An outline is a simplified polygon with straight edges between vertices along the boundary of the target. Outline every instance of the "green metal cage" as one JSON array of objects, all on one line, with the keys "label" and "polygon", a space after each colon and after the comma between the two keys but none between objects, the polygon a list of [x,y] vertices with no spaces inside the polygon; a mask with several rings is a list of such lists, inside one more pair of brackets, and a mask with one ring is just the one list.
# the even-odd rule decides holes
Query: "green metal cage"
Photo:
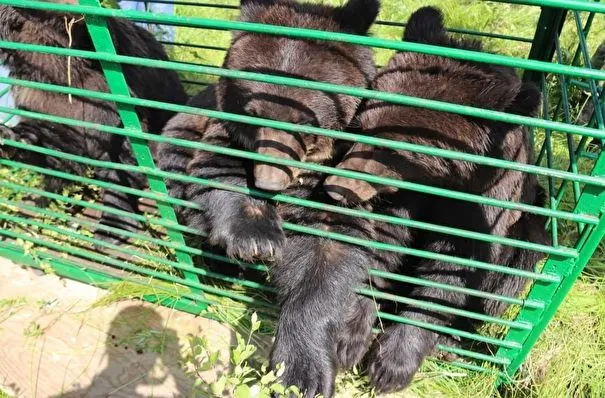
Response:
[{"label": "green metal cage", "polygon": [[[383,33],[389,29],[399,35],[405,24],[400,21],[378,20],[373,37],[238,22],[236,3],[154,0],[149,3],[172,3],[179,7],[175,16],[103,7],[98,0],[79,0],[79,6],[31,0],[0,0],[0,4],[84,15],[96,52],[1,41],[1,48],[99,60],[111,92],[98,92],[0,76],[0,97],[8,94],[11,85],[115,102],[124,127],[106,126],[1,106],[2,123],[10,123],[19,116],[85,127],[129,137],[138,166],[101,161],[8,140],[3,145],[34,151],[44,155],[68,158],[94,168],[109,168],[144,173],[150,186],[145,191],[0,158],[0,254],[17,262],[53,271],[60,275],[104,287],[126,281],[154,288],[142,298],[192,313],[217,316],[211,309],[235,302],[268,314],[276,314],[272,286],[210,271],[195,262],[196,258],[219,260],[234,267],[242,266],[266,273],[266,265],[246,264],[187,245],[185,237],[201,233],[178,223],[173,206],[196,207],[194,203],[168,196],[164,180],[168,178],[207,185],[287,203],[418,228],[537,251],[548,255],[547,261],[531,272],[460,258],[447,259],[461,265],[522,276],[530,282],[524,297],[510,297],[373,270],[374,275],[393,280],[447,289],[511,304],[511,309],[504,317],[493,317],[410,299],[367,288],[358,290],[361,294],[451,313],[492,324],[476,334],[441,326],[421,323],[380,311],[381,319],[412,324],[490,346],[489,352],[441,345],[437,349],[459,356],[455,364],[469,370],[494,373],[504,378],[514,375],[599,245],[605,233],[605,96],[603,89],[605,70],[590,66],[595,48],[589,48],[589,39],[604,40],[605,30],[590,28],[605,15],[605,4],[596,1],[574,0],[527,0],[497,1],[515,7],[526,7],[535,27],[534,37],[522,37],[492,32],[450,28],[450,32],[521,47],[526,56],[509,56],[450,49],[401,41]],[[538,163],[530,165],[317,128],[131,97],[121,70],[122,63],[176,70],[192,94],[221,76],[338,93],[529,126],[533,133]],[[205,58],[221,59],[231,30],[346,42],[372,47],[384,57],[398,49],[514,67],[523,72],[523,76],[541,86],[544,96],[542,117],[532,118],[395,94],[277,76],[226,69],[203,62]],[[499,200],[412,183],[193,142],[144,133],[134,108],[138,106],[162,109],[366,143],[536,174],[548,191],[549,203],[547,208]],[[272,195],[254,190],[161,171],[155,167],[149,142],[163,142],[243,158],[344,176],[419,192],[548,216],[553,245],[548,246],[319,203],[284,195]],[[171,62],[117,55],[105,19],[117,16],[154,25],[178,26],[175,42],[162,42],[174,56]],[[109,208],[88,197],[83,197],[79,185],[136,194],[148,208],[144,214],[132,214]],[[284,229],[431,259],[434,253],[359,239],[284,222]],[[98,211],[114,212],[143,222],[147,230],[129,232],[96,224]],[[37,188],[39,177],[52,176],[74,182],[74,189],[61,195]],[[130,238],[131,245],[121,246],[95,240],[89,231],[101,227]],[[209,33],[190,43],[179,32],[195,29]],[[178,58],[176,49],[186,49],[195,55],[196,62]],[[32,197],[49,198],[51,207],[37,206]],[[562,44],[564,34],[573,41],[564,49]],[[218,18],[203,18],[208,9]]]}]

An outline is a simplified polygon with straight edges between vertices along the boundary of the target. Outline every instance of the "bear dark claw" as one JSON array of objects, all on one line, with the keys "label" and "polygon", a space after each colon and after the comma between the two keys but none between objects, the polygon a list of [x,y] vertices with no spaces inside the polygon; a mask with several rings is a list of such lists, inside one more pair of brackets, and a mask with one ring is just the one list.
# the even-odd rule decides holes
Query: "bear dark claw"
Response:
[{"label": "bear dark claw", "polygon": [[[280,379],[281,384],[286,387],[292,386],[296,386],[302,394],[303,398],[313,398],[320,394],[325,398],[329,398],[333,396],[334,390],[334,382],[337,371],[332,360],[322,355],[322,358],[314,358],[310,355],[301,353],[296,359],[292,358],[280,361],[278,356],[274,355],[272,362],[276,364],[281,362],[288,363],[284,373]],[[274,398],[278,398],[278,395],[273,395]]]},{"label": "bear dark claw", "polygon": [[387,393],[400,390],[408,386],[411,382],[418,368],[415,364],[407,364],[400,360],[401,353],[387,352],[383,351],[379,358],[376,356],[371,358],[368,370],[371,383],[377,392],[382,393]]},{"label": "bear dark claw", "polygon": [[220,245],[225,249],[227,256],[247,261],[273,261],[281,257],[286,237],[281,227],[281,219],[274,208],[268,205],[252,209],[259,214],[251,214],[250,205],[244,205],[239,216],[233,216],[227,226],[216,226],[211,237],[211,243]]},{"label": "bear dark claw", "polygon": [[406,388],[412,381],[424,358],[434,347],[438,335],[429,331],[408,325],[396,325],[388,328],[378,339],[371,349],[368,364],[368,371],[371,383],[377,392],[386,393],[400,390]]}]

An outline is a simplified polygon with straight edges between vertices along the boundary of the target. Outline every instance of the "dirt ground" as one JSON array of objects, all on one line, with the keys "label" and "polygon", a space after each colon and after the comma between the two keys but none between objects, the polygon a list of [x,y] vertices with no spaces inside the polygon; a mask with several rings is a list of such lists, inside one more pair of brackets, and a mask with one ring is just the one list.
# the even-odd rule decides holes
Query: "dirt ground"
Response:
[{"label": "dirt ground", "polygon": [[[134,301],[124,301],[106,306],[94,307],[94,303],[106,292],[91,286],[24,268],[0,258],[0,389],[19,397],[184,397],[190,395],[192,382],[184,373],[179,363],[189,335],[206,335],[212,348],[228,354],[232,336],[231,329],[218,323],[166,308]],[[217,374],[204,374],[205,381],[212,381]],[[229,358],[223,358],[225,364]]]}]

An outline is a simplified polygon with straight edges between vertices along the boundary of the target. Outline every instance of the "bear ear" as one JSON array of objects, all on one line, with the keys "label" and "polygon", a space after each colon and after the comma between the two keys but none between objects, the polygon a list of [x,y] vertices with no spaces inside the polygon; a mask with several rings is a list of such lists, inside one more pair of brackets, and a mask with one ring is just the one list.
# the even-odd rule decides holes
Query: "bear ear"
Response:
[{"label": "bear ear", "polygon": [[445,29],[442,12],[437,8],[428,6],[430,7],[423,7],[415,11],[410,17],[408,21],[404,32],[403,39],[405,41],[429,44],[442,42],[448,37]]},{"label": "bear ear", "polygon": [[509,112],[524,116],[537,116],[540,112],[540,106],[542,102],[542,93],[533,83],[523,82],[513,102],[508,109]]},{"label": "bear ear", "polygon": [[240,0],[240,6],[243,7],[249,5],[253,5],[251,4],[262,6],[269,6],[273,5],[277,3],[277,0]]},{"label": "bear ear", "polygon": [[351,31],[357,34],[367,34],[371,26],[377,17],[380,7],[380,0],[349,0],[345,5],[336,9],[335,12],[334,19],[346,30]]}]

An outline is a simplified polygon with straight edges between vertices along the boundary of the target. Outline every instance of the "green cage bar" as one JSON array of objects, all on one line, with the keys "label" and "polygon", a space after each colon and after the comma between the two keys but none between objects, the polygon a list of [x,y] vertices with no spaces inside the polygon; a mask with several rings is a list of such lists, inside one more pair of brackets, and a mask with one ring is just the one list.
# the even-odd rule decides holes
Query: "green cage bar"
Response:
[{"label": "green cage bar", "polygon": [[[499,327],[500,334],[477,333],[421,322],[378,310],[379,319],[413,325],[489,346],[491,353],[439,344],[436,349],[465,358],[452,364],[465,369],[496,374],[501,382],[512,379],[605,236],[605,156],[602,144],[605,140],[605,70],[591,68],[589,39],[595,19],[605,17],[605,2],[576,0],[494,0],[498,2],[540,8],[533,37],[448,27],[450,33],[527,45],[527,58],[451,49],[382,38],[381,29],[406,27],[405,21],[377,20],[377,33],[371,37],[216,19],[103,8],[98,0],[80,0],[77,6],[32,0],[0,0],[1,5],[84,15],[95,52],[0,40],[0,48],[98,61],[108,84],[109,92],[99,92],[1,76],[0,99],[9,94],[12,86],[114,102],[122,122],[120,127],[101,125],[62,117],[0,106],[0,114],[8,114],[0,124],[6,124],[15,116],[93,129],[127,138],[137,161],[132,165],[88,158],[6,139],[0,145],[77,162],[88,167],[127,171],[145,176],[149,185],[148,191],[0,158],[0,169],[28,175],[26,179],[0,180],[0,189],[11,194],[0,199],[0,237],[0,255],[35,268],[50,265],[57,274],[105,288],[122,281],[143,284],[153,280],[158,282],[157,294],[144,296],[144,300],[211,317],[207,307],[220,306],[229,299],[273,317],[279,309],[271,298],[276,289],[262,281],[240,278],[204,268],[203,259],[219,261],[230,269],[245,268],[264,276],[269,269],[264,264],[249,264],[187,244],[186,236],[204,236],[201,232],[179,224],[173,206],[197,208],[197,203],[168,196],[165,179],[197,184],[308,208],[545,253],[549,257],[539,269],[528,271],[376,241],[372,241],[284,222],[283,229],[357,245],[522,277],[530,284],[526,296],[512,297],[372,269],[370,275],[406,284],[433,287],[509,304],[517,309],[515,317],[496,317],[390,293],[372,287],[357,289],[359,295],[449,314]],[[421,98],[280,76],[226,69],[219,65],[173,59],[165,61],[118,55],[106,22],[109,16],[150,24],[228,32],[236,30],[325,41],[337,41],[371,47],[378,51],[409,51],[518,68],[525,78],[541,86],[545,98],[541,117],[526,117]],[[134,65],[178,71],[184,83],[200,88],[219,77],[247,80],[386,101],[391,103],[529,126],[535,136],[537,163],[532,165],[349,133],[132,97],[122,71],[122,65]],[[361,143],[537,175],[548,192],[549,206],[544,208],[388,178],[179,139],[144,133],[135,107],[162,109],[223,120]],[[411,191],[546,216],[553,244],[543,245],[467,230],[333,205],[157,170],[149,145],[164,143],[236,157],[357,179]],[[33,176],[51,176],[82,185],[106,188],[138,196],[150,209],[145,215],[115,209],[68,194],[50,193],[30,185]],[[136,219],[152,231],[129,231],[97,224],[93,216],[101,211]],[[587,123],[578,123],[570,106],[575,89],[587,92],[594,110]],[[212,42],[189,43],[180,39],[160,42],[168,48],[185,48],[197,51],[224,53],[228,47]],[[137,248],[97,241],[86,232],[97,227],[138,242]],[[239,10],[237,5],[186,1],[152,0],[148,3],[171,4],[206,9]],[[74,215],[59,209],[43,208],[24,198],[37,195],[61,205],[82,208]],[[572,56],[565,55],[561,43],[562,31],[571,28],[577,41]],[[564,165],[557,164],[552,147],[561,142],[566,153]],[[576,233],[571,240],[562,238],[561,230],[571,225]],[[141,245],[152,245],[158,252],[145,252]],[[34,246],[26,251],[23,242]]]}]

